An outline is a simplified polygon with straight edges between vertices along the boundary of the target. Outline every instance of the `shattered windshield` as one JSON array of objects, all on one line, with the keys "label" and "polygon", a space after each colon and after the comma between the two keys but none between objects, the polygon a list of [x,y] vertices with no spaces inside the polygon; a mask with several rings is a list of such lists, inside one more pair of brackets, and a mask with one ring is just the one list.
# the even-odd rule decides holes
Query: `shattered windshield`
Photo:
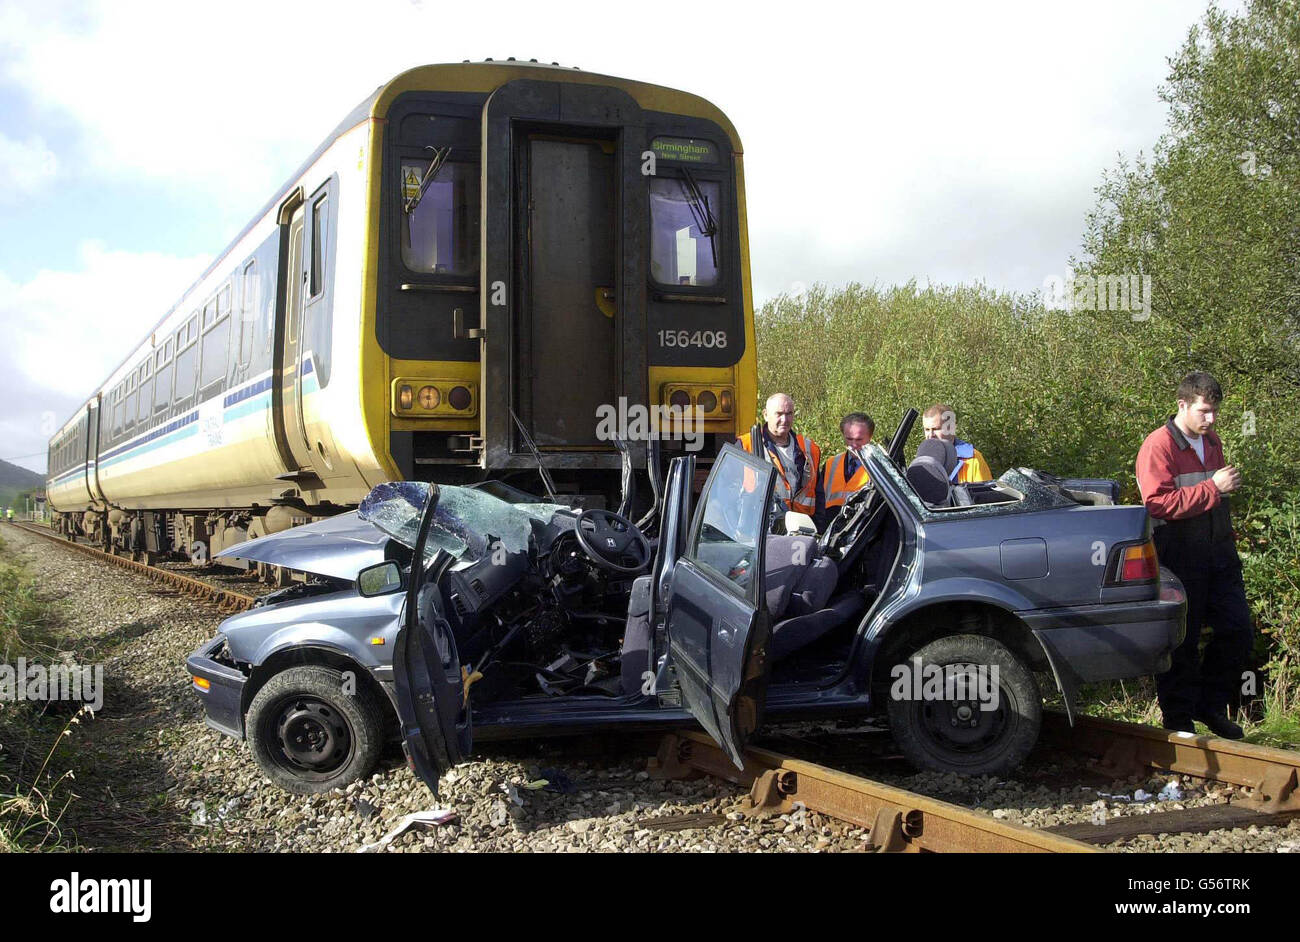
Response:
[{"label": "shattered windshield", "polygon": [[431,559],[440,548],[459,560],[476,561],[500,547],[508,553],[525,552],[528,547],[532,518],[548,524],[556,511],[568,509],[562,505],[542,503],[510,504],[478,489],[421,482],[392,482],[379,485],[362,501],[357,515],[410,549],[415,547],[423,511],[430,500],[437,501],[425,551],[426,559]]}]

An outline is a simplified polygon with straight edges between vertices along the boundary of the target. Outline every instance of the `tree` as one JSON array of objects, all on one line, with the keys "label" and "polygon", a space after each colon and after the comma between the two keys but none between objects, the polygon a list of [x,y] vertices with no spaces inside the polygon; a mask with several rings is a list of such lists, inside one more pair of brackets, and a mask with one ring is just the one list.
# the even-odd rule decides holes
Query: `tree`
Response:
[{"label": "tree", "polygon": [[1246,464],[1254,499],[1268,499],[1294,489],[1300,427],[1300,161],[1300,4],[1295,0],[1250,0],[1244,14],[1233,17],[1212,6],[1173,59],[1160,98],[1169,105],[1167,129],[1148,160],[1124,161],[1104,177],[1082,241],[1086,259],[1076,267],[1094,276],[1140,272],[1151,276],[1154,301],[1149,321],[1107,311],[1091,315],[1100,330],[1122,337],[1124,348],[1133,352],[1128,379],[1148,398],[1163,390],[1166,400],[1182,373],[1203,368],[1218,376],[1229,396],[1221,431],[1236,462]]}]

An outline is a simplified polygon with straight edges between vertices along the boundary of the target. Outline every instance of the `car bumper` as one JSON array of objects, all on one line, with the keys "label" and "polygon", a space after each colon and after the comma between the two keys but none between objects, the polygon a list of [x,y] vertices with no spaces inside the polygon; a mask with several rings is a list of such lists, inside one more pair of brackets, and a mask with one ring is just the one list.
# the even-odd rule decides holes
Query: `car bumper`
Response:
[{"label": "car bumper", "polygon": [[199,696],[205,707],[207,725],[227,735],[240,739],[245,737],[242,701],[244,688],[248,677],[236,668],[219,662],[214,658],[226,642],[225,635],[218,635],[193,653],[187,660],[186,665],[191,678],[191,686]]},{"label": "car bumper", "polygon": [[1182,641],[1186,630],[1186,595],[1181,582],[1167,573],[1160,586],[1160,598],[1149,601],[1078,606],[1018,613],[1042,645],[1054,671],[1062,681],[1066,675],[1077,684],[1128,678],[1163,673],[1169,669],[1173,652]]}]

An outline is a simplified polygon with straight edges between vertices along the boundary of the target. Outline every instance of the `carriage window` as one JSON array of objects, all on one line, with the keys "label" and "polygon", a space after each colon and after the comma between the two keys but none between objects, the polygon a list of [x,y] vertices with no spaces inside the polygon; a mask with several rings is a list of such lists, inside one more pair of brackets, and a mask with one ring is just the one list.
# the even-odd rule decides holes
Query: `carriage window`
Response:
[{"label": "carriage window", "polygon": [[652,230],[651,267],[653,280],[661,285],[704,286],[714,285],[718,278],[718,222],[721,212],[720,185],[717,181],[698,180],[691,175],[679,177],[655,177],[650,183],[651,226]]},{"label": "carriage window", "polygon": [[259,285],[256,260],[247,263],[244,269],[241,296],[241,309],[239,335],[239,364],[247,366],[251,360],[254,343],[259,295]]},{"label": "carriage window", "polygon": [[153,409],[155,413],[163,411],[169,406],[172,394],[172,364],[168,362],[157,369],[154,382],[155,386],[153,400]]},{"label": "carriage window", "polygon": [[445,161],[426,186],[424,175],[429,167],[429,160],[403,160],[401,164],[401,198],[404,211],[400,217],[402,256],[405,265],[410,271],[434,274],[469,275],[478,273],[480,226],[479,169],[476,163]]},{"label": "carriage window", "polygon": [[148,422],[153,412],[152,403],[153,396],[152,391],[153,382],[152,375],[140,382],[138,397],[138,411],[137,420],[142,426]]},{"label": "carriage window", "polygon": [[227,368],[228,341],[231,322],[229,318],[221,318],[216,325],[206,331],[201,344],[200,389],[205,389],[212,384],[216,383],[225,377]]},{"label": "carriage window", "polygon": [[312,235],[310,269],[310,287],[309,296],[314,297],[324,290],[324,261],[326,257],[326,244],[327,234],[325,230],[328,222],[328,195],[317,200],[312,206]]},{"label": "carriage window", "polygon": [[174,396],[178,403],[189,398],[194,392],[197,368],[198,349],[193,342],[197,336],[198,331],[197,314],[177,333],[177,351],[175,363]]}]

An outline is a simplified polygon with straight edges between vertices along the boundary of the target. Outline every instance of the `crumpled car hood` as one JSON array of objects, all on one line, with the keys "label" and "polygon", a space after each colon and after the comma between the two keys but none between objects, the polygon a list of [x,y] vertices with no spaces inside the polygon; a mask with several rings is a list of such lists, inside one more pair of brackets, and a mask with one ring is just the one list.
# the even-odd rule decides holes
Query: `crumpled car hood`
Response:
[{"label": "crumpled car hood", "polygon": [[324,576],[353,581],[361,569],[384,561],[386,544],[390,538],[371,524],[358,518],[356,510],[317,522],[296,527],[229,547],[216,555],[280,566]]}]

